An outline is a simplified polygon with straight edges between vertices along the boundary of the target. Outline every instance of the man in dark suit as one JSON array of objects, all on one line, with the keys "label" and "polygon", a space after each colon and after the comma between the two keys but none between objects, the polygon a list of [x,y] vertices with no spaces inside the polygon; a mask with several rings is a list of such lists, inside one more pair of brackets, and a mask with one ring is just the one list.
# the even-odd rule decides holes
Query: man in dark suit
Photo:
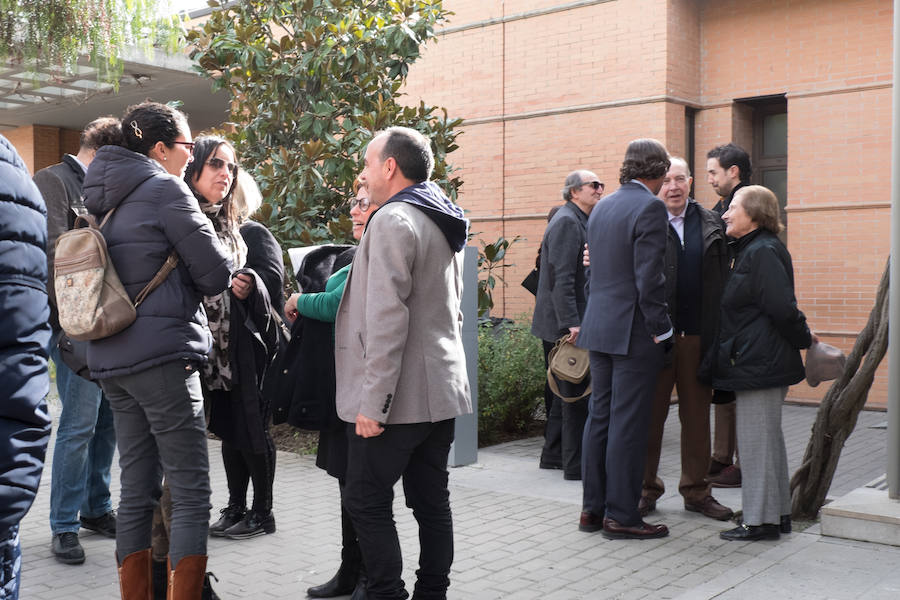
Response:
[{"label": "man in dark suit", "polygon": [[[603,195],[604,185],[594,173],[584,170],[571,172],[565,179],[562,196],[566,203],[558,209],[545,230],[540,251],[540,272],[531,332],[542,340],[546,368],[549,353],[559,338],[566,334],[567,342],[575,343],[586,305],[585,291],[585,268],[582,262],[582,252],[586,237],[586,226],[589,214]],[[540,468],[561,468],[566,480],[581,480],[582,435],[587,414],[587,398],[571,402],[564,402],[558,397],[552,394],[552,403],[547,413],[547,424]]]},{"label": "man in dark suit", "polygon": [[56,383],[62,408],[58,423],[51,473],[50,505],[51,549],[56,559],[65,564],[82,564],[86,558],[78,537],[79,528],[90,529],[108,537],[115,538],[116,520],[110,497],[110,469],[116,445],[112,414],[108,401],[98,385],[77,375],[62,361],[57,345],[61,334],[53,289],[53,271],[56,239],[63,233],[73,227],[76,216],[88,214],[83,203],[82,186],[86,170],[98,149],[105,145],[121,144],[121,132],[118,119],[103,116],[87,124],[81,135],[78,155],[64,154],[62,162],[38,171],[33,178],[46,203],[48,218],[48,259],[51,338],[48,352],[56,366]]},{"label": "man in dark suit", "polygon": [[583,441],[583,506],[579,530],[591,532],[600,530],[609,539],[656,538],[668,535],[667,526],[645,524],[638,511],[655,383],[664,361],[664,346],[671,341],[673,331],[665,301],[664,257],[668,224],[665,205],[656,197],[670,164],[666,149],[659,141],[639,138],[629,144],[620,172],[620,189],[596,205],[588,219],[588,243],[591,253],[588,302],[578,339],[578,346],[589,349],[593,387]]}]

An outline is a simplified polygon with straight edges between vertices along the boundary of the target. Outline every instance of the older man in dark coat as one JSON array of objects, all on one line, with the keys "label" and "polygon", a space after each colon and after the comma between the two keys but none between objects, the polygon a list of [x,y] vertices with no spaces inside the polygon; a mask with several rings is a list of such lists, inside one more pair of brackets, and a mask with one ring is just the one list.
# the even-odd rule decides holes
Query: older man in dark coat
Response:
[{"label": "older man in dark coat", "polygon": [[[569,174],[565,180],[562,196],[566,203],[558,209],[548,224],[541,242],[539,280],[531,332],[542,340],[546,367],[549,353],[558,339],[565,335],[571,344],[576,341],[586,306],[585,289],[585,268],[582,263],[582,254],[585,241],[588,216],[603,194],[604,185],[593,172],[580,169]],[[581,480],[581,441],[587,410],[586,398],[568,404],[553,394],[545,431],[545,440],[539,467],[547,469],[558,468],[563,470],[565,480]]]},{"label": "older man in dark coat", "polygon": [[34,500],[39,484],[50,431],[50,421],[44,399],[49,389],[46,348],[50,338],[49,313],[46,289],[46,208],[23,162],[6,138],[0,135],[0,221],[3,225],[0,246],[0,314],[4,314],[4,325],[0,331],[0,363],[3,375],[0,379],[0,597],[10,600],[18,599],[20,559],[18,527]]}]

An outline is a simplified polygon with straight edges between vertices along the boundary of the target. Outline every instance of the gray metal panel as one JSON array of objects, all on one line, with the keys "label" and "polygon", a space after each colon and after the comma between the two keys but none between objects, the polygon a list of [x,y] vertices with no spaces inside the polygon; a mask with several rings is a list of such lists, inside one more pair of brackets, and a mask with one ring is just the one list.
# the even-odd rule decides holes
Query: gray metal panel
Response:
[{"label": "gray metal panel", "polygon": [[462,332],[471,397],[473,413],[458,417],[455,424],[455,440],[450,450],[449,465],[454,467],[471,464],[477,462],[478,440],[477,434],[478,394],[478,325],[477,302],[477,248],[469,246],[464,249],[464,290],[462,299],[463,325]]}]

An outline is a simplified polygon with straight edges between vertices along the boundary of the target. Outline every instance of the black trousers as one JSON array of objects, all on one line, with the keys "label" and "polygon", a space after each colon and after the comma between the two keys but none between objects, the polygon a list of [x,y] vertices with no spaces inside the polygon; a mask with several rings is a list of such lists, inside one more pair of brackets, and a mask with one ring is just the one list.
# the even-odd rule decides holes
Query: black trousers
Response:
[{"label": "black trousers", "polygon": [[379,436],[366,439],[356,435],[354,423],[348,426],[349,450],[344,503],[353,520],[367,573],[367,597],[376,600],[403,600],[408,597],[402,577],[402,557],[392,509],[394,484],[402,478],[406,504],[411,509],[419,527],[420,555],[413,599],[445,599],[453,556],[453,535],[448,486],[448,454],[454,435],[454,419],[434,423],[387,425]]},{"label": "black trousers", "polygon": [[[588,397],[571,403],[563,401],[550,390],[549,385],[545,383],[545,405],[547,418],[544,434],[545,439],[541,457],[541,465],[550,466],[560,466],[568,479],[581,479],[583,433],[588,414]],[[548,357],[556,343],[543,340],[545,369],[549,366]]]},{"label": "black trousers", "polygon": [[229,492],[229,505],[241,507],[246,506],[246,497],[250,481],[253,481],[253,500],[251,509],[260,514],[265,515],[271,512],[276,453],[273,440],[270,433],[266,430],[266,440],[267,452],[263,454],[258,454],[239,448],[228,443],[223,440],[221,449]]}]

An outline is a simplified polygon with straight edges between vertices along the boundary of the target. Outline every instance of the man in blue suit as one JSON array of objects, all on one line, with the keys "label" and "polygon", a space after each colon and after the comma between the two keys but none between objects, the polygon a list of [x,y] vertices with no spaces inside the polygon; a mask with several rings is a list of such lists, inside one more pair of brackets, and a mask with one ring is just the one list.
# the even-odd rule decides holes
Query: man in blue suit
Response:
[{"label": "man in blue suit", "polygon": [[639,138],[629,144],[620,172],[620,189],[596,205],[589,218],[587,236],[591,259],[587,305],[577,345],[589,350],[593,388],[583,440],[583,508],[578,529],[589,532],[601,530],[603,536],[611,539],[656,538],[668,535],[667,526],[644,523],[638,510],[655,383],[664,361],[664,346],[670,345],[673,331],[667,312],[665,297],[664,258],[668,223],[665,204],[656,197],[670,164],[666,149],[659,141]]}]

